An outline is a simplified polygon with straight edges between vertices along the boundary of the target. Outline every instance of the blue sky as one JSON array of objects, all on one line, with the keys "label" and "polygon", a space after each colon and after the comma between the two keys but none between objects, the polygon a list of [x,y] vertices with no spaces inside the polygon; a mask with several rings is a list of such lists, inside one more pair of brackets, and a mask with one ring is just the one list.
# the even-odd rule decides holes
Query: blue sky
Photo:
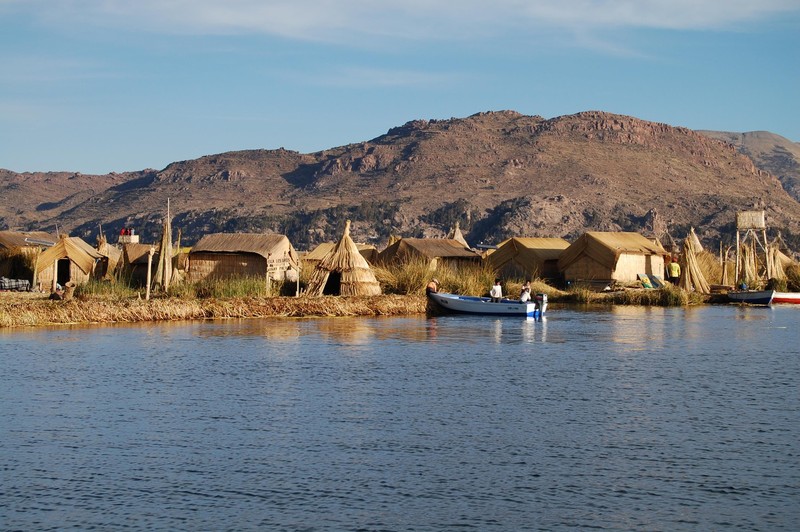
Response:
[{"label": "blue sky", "polygon": [[90,174],[162,168],[171,162],[232,150],[281,147],[306,153],[371,139],[410,120],[461,117],[484,111],[508,109],[548,118],[589,110],[601,110],[684,127],[740,132],[766,130],[800,142],[800,0],[397,0],[0,0],[0,167],[15,171],[76,171]]}]

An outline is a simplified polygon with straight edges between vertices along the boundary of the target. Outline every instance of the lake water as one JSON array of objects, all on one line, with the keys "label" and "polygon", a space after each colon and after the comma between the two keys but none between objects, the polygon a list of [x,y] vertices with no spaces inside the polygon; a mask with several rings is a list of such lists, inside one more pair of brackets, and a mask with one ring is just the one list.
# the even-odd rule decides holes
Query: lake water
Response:
[{"label": "lake water", "polygon": [[800,309],[735,307],[560,309],[553,306],[545,320],[444,317],[247,320],[0,331],[0,529],[7,530],[387,530],[796,530],[800,516]]}]

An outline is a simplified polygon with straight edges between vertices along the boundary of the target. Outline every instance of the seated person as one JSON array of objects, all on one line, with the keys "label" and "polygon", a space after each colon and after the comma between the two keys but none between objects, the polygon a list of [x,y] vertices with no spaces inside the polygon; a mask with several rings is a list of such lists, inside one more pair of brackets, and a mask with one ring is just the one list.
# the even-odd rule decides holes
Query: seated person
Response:
[{"label": "seated person", "polygon": [[531,281],[527,279],[524,285],[523,285],[521,290],[519,299],[521,303],[525,303],[531,300]]},{"label": "seated person", "polygon": [[438,292],[439,283],[438,279],[434,278],[432,278],[429,282],[426,287],[426,295]]}]

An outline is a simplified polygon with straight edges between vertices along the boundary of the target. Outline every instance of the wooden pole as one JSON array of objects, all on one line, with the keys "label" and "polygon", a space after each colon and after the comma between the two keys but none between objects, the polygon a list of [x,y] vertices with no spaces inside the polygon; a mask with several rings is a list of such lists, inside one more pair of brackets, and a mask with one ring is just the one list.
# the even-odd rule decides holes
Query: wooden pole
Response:
[{"label": "wooden pole", "polygon": [[53,277],[51,285],[51,292],[56,292],[57,288],[58,263],[59,258],[54,261],[53,268]]},{"label": "wooden pole", "polygon": [[146,295],[145,299],[148,300],[150,299],[151,283],[151,279],[152,275],[151,271],[152,263],[152,259],[155,251],[155,247],[150,247],[148,254],[147,277],[146,291]]}]

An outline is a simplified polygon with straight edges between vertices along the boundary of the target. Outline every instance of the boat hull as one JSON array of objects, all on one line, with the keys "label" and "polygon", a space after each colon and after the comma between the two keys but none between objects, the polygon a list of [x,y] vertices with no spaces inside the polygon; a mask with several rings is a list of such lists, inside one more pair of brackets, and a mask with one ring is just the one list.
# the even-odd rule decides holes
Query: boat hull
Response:
[{"label": "boat hull", "polygon": [[733,302],[738,303],[745,303],[757,305],[794,304],[800,304],[800,293],[788,292],[779,292],[772,290],[763,290],[759,291],[742,291],[728,292],[728,299]]},{"label": "boat hull", "polygon": [[540,318],[546,310],[547,298],[545,294],[537,294],[537,300],[524,303],[514,300],[504,299],[499,302],[491,302],[490,298],[443,293],[431,293],[427,296],[442,309],[447,312],[478,315],[510,316]]}]

